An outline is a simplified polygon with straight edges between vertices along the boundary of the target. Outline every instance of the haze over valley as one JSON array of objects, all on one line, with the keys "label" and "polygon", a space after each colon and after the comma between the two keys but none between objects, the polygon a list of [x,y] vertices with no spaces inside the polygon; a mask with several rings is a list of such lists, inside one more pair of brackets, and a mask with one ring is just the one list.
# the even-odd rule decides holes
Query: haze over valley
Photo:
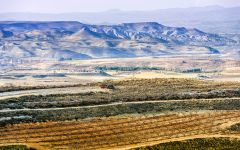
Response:
[{"label": "haze over valley", "polygon": [[209,6],[182,8],[170,8],[151,10],[125,10],[117,9],[95,12],[72,12],[50,13],[24,12],[20,12],[14,13],[4,12],[0,13],[0,21],[76,21],[88,24],[111,24],[131,23],[142,22],[157,22],[164,25],[169,26],[177,27],[196,28],[203,31],[212,33],[225,34],[240,34],[239,24],[240,22],[240,18],[238,14],[240,13],[240,7],[236,5],[237,6],[231,7],[226,7],[218,5],[212,5],[214,6]]}]

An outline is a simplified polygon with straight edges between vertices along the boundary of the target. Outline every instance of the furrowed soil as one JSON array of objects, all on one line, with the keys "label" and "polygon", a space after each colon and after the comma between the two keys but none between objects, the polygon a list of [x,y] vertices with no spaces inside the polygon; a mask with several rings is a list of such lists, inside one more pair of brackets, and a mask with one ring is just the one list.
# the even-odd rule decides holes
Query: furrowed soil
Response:
[{"label": "furrowed soil", "polygon": [[10,144],[15,144],[36,145],[38,149],[127,149],[167,142],[172,141],[179,141],[185,139],[215,137],[229,137],[240,138],[240,131],[231,131],[229,127],[224,128],[220,125],[230,122],[235,122],[240,120],[240,111],[223,111],[207,112],[202,112],[183,112],[154,115],[134,115],[103,118],[95,118],[78,121],[58,122],[53,122],[35,123],[10,125],[0,128],[0,144],[3,145],[7,143]]},{"label": "furrowed soil", "polygon": [[[214,142],[210,138],[223,138],[240,139],[239,127],[240,121],[240,83],[234,82],[220,82],[204,81],[192,79],[138,79],[136,80],[112,81],[106,81],[89,85],[85,87],[80,85],[72,88],[76,88],[77,93],[58,93],[57,88],[51,89],[55,92],[48,95],[46,92],[43,94],[20,96],[14,96],[10,98],[1,98],[0,103],[0,149],[38,149],[42,150],[63,149],[69,149],[74,150],[82,149],[86,150],[107,149],[131,149],[155,145],[159,146],[158,144],[199,138],[204,139],[209,143]],[[100,91],[82,91],[94,88]],[[15,88],[12,92],[19,92]],[[20,91],[25,92],[23,87]],[[64,87],[66,92],[68,87]],[[38,88],[37,91],[43,91]],[[1,93],[6,94],[6,91]]]}]

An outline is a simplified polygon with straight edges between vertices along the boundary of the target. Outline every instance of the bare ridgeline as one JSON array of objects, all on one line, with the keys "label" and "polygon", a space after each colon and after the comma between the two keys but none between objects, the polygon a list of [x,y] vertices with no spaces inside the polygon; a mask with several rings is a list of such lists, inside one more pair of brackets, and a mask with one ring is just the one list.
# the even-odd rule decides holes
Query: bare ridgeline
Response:
[{"label": "bare ridgeline", "polygon": [[154,22],[140,23],[130,23],[115,25],[90,25],[77,22],[0,22],[0,146],[1,150],[18,149],[29,150],[37,149],[42,150],[65,149],[77,150],[116,149],[158,150],[165,149],[185,149],[189,150],[198,149],[239,149],[240,145],[240,61],[239,34],[213,34],[204,32],[197,29],[191,29],[165,26]]}]

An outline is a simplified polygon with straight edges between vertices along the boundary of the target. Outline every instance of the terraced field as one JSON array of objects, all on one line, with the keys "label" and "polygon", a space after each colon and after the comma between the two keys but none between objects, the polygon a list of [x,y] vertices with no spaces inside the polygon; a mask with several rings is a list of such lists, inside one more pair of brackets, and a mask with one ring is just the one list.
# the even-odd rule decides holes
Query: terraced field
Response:
[{"label": "terraced field", "polygon": [[[218,83],[195,80],[175,79],[147,79],[145,80],[107,81],[103,83],[99,83],[90,85],[94,87],[103,87],[102,91],[68,94],[64,93],[48,95],[33,95],[18,97],[18,96],[7,99],[3,98],[0,102],[0,149],[7,150],[7,145],[16,145],[9,148],[16,148],[18,144],[23,150],[32,149],[48,150],[57,149],[85,150],[108,149],[131,149],[164,143],[177,141],[181,141],[198,138],[229,138],[240,139],[239,125],[240,123],[240,83]],[[105,89],[105,87],[114,87],[111,89]]]},{"label": "terraced field", "polygon": [[79,121],[59,122],[50,122],[40,123],[22,124],[3,127],[0,130],[1,135],[0,142],[2,144],[6,143],[11,144],[25,144],[30,146],[34,146],[39,149],[117,149],[127,149],[156,144],[164,142],[187,139],[209,137],[240,137],[240,132],[230,131],[231,123],[240,121],[240,111],[217,111],[215,112],[208,112],[174,113],[154,115],[138,115],[122,116],[106,118],[96,118],[89,120],[87,119]]}]

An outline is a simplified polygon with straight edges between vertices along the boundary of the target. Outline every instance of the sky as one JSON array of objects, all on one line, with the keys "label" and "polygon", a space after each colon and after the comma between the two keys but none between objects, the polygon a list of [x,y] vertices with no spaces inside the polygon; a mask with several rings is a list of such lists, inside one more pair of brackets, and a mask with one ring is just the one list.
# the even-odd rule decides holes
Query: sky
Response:
[{"label": "sky", "polygon": [[80,12],[99,12],[111,10],[121,10],[125,11],[144,10],[144,11],[161,9],[174,8],[198,7],[217,5],[225,7],[229,7],[240,6],[240,0],[0,0],[0,13],[9,12],[22,12],[45,13],[57,13]]}]

